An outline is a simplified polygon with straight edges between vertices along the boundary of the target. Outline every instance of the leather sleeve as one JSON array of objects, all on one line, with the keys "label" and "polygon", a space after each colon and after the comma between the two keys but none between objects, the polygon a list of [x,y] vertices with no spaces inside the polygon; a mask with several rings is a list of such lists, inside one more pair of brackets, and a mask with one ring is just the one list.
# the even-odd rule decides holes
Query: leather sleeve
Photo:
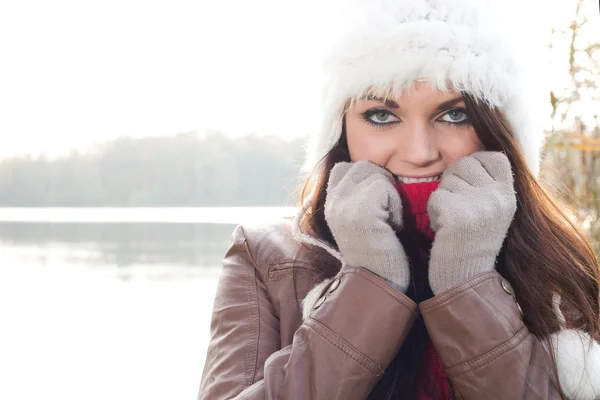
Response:
[{"label": "leather sleeve", "polygon": [[213,310],[210,342],[198,399],[221,399],[364,399],[372,389],[401,346],[412,326],[417,314],[416,304],[388,285],[383,279],[363,268],[344,268],[316,304],[310,315],[295,333],[291,346],[280,348],[278,318],[246,244],[243,229],[238,228],[234,234],[234,241],[225,258]]},{"label": "leather sleeve", "polygon": [[510,400],[521,399],[561,399],[550,378],[551,374],[545,350],[539,340],[529,332],[522,320],[519,308],[514,298],[510,284],[495,271],[480,275],[461,285],[424,302],[419,305],[429,334],[453,384],[457,398],[469,400],[502,399]]}]

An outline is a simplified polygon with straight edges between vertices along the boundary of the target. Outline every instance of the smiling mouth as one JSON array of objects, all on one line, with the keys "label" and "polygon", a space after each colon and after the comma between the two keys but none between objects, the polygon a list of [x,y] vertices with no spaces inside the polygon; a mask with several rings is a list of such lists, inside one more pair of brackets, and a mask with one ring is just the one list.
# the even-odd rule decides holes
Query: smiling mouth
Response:
[{"label": "smiling mouth", "polygon": [[437,181],[441,179],[441,175],[424,178],[414,178],[404,177],[396,175],[396,178],[399,183],[408,184],[417,183],[432,182]]}]

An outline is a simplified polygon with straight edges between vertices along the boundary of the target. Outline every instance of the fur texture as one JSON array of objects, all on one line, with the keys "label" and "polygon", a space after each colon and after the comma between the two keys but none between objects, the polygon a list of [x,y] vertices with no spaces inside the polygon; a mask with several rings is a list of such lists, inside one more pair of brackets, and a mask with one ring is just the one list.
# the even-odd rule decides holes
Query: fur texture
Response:
[{"label": "fur texture", "polygon": [[559,382],[569,399],[578,400],[595,400],[600,398],[600,344],[592,340],[589,335],[583,332],[566,328],[566,320],[560,308],[561,298],[555,293],[552,298],[554,311],[563,328],[558,332],[551,335],[550,339],[557,364]]},{"label": "fur texture", "polygon": [[508,32],[514,30],[514,25],[504,27],[501,9],[493,6],[500,2],[495,0],[355,0],[338,12],[342,20],[338,38],[332,41],[324,66],[325,79],[322,97],[322,122],[308,143],[305,171],[310,171],[338,140],[342,129],[342,117],[349,100],[357,99],[367,94],[383,97],[398,96],[419,80],[427,80],[442,92],[451,88],[470,93],[478,100],[499,108],[505,113],[514,130],[531,169],[537,175],[539,171],[540,152],[544,139],[541,121],[534,113],[535,90],[528,84],[532,82],[529,66],[531,59],[524,63],[514,40],[509,40]]},{"label": "fur texture", "polygon": [[[453,89],[469,93],[479,101],[498,108],[506,115],[513,129],[530,168],[535,175],[539,174],[540,153],[544,140],[540,110],[532,105],[545,100],[535,75],[540,64],[527,55],[516,43],[527,39],[527,35],[509,38],[509,33],[514,32],[519,7],[510,6],[509,1],[487,0],[346,0],[341,7],[330,14],[341,18],[337,25],[332,22],[330,32],[337,32],[339,36],[331,40],[324,67],[325,78],[321,102],[322,116],[319,128],[315,131],[308,142],[305,172],[309,172],[330,151],[341,135],[343,114],[349,102],[368,94],[383,97],[399,96],[420,80],[427,80],[439,90]],[[551,336],[559,371],[559,379],[568,398],[575,400],[592,400],[600,397],[600,344],[593,342],[586,333],[564,328]],[[300,241],[323,248],[343,263],[341,254],[326,243],[301,232],[299,224],[306,208],[301,206],[293,227],[294,236]],[[303,318],[308,317],[316,300],[321,296],[332,279],[327,279],[314,287],[303,301]],[[508,3],[505,9],[496,7],[502,3]],[[557,303],[555,310],[561,312]]]},{"label": "fur texture", "polygon": [[[304,204],[301,208],[300,206],[296,216],[293,222],[292,227],[292,233],[294,237],[298,242],[303,243],[321,248],[328,252],[328,253],[341,262],[343,267],[346,264],[342,257],[340,252],[334,249],[327,243],[311,235],[306,234],[302,232],[300,224],[304,217],[305,212],[308,205]],[[312,195],[312,192],[308,197],[306,204]]]},{"label": "fur texture", "polygon": [[594,400],[600,398],[600,344],[592,340],[589,335],[583,332],[568,329],[564,329],[552,335],[550,339],[553,343],[559,376],[559,380],[565,393],[569,399],[578,400]]}]

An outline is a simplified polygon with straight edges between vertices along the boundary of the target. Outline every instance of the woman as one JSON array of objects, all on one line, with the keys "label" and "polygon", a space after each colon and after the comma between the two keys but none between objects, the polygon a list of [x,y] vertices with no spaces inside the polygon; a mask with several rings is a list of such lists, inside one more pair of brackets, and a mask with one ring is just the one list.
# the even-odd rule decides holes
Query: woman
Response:
[{"label": "woman", "polygon": [[536,180],[543,138],[530,113],[525,80],[512,48],[503,38],[490,3],[464,1],[372,0],[356,7],[356,19],[348,18],[352,32],[346,32],[329,59],[329,81],[325,89],[323,129],[311,139],[307,176],[298,217],[259,227],[238,227],[225,259],[213,311],[212,334],[200,389],[199,399],[558,399],[591,399],[600,398],[600,267],[591,247]]}]

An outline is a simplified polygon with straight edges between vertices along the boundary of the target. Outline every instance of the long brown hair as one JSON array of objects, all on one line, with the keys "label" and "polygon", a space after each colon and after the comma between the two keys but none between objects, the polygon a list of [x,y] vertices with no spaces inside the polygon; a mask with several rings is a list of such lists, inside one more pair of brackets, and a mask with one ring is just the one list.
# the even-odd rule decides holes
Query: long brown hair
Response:
[{"label": "long brown hair", "polygon": [[[553,307],[553,293],[561,297],[560,307],[567,319],[567,327],[581,330],[590,334],[593,339],[600,340],[600,267],[592,246],[583,234],[561,209],[560,205],[538,181],[529,168],[513,132],[503,113],[463,93],[467,111],[476,133],[486,150],[503,152],[509,159],[514,172],[518,208],[499,256],[497,271],[513,285],[516,297],[523,311],[524,321],[530,332],[552,349],[549,335],[560,329],[560,322]],[[350,161],[344,129],[339,141],[307,178],[300,195],[300,203],[306,207],[306,213],[300,222],[302,230],[336,247],[335,242],[324,218],[324,204],[329,174],[333,166],[339,161]],[[329,270],[323,271],[325,275],[335,275],[339,264],[324,262]],[[551,350],[554,377],[557,378],[556,361]],[[322,258],[330,258],[323,253]]]}]

